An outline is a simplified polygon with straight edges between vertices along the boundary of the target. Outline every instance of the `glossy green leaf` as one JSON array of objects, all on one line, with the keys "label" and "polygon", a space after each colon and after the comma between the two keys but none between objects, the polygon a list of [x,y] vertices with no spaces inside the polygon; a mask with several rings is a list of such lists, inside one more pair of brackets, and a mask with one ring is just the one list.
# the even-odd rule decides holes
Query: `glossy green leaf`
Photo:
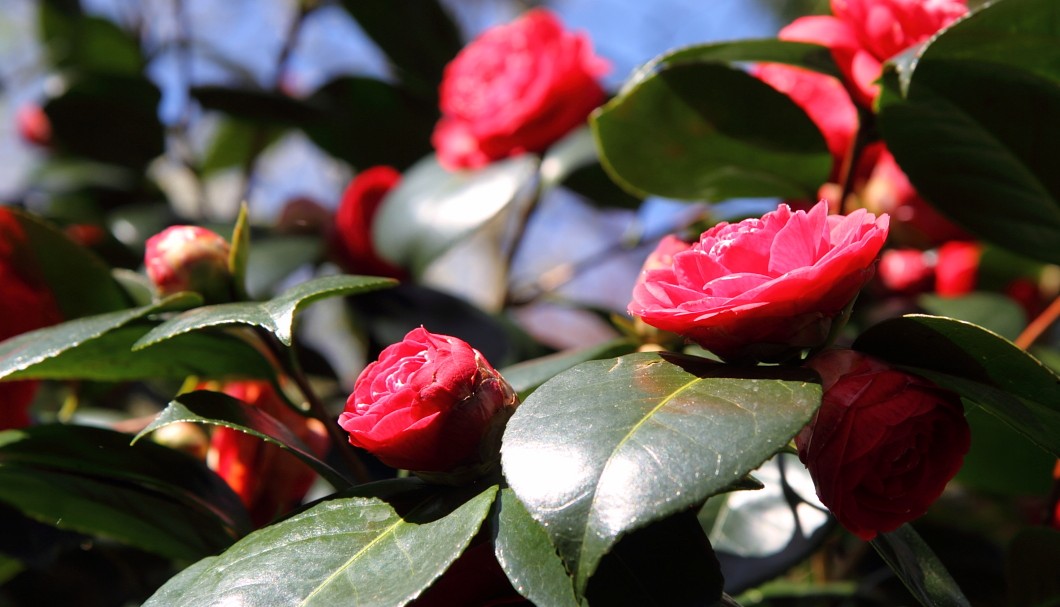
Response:
[{"label": "glossy green leaf", "polygon": [[826,47],[811,43],[782,40],[775,38],[765,38],[718,42],[693,45],[668,51],[639,68],[625,85],[625,89],[639,82],[663,66],[697,62],[728,63],[761,62],[780,63],[815,71],[837,78],[843,78],[829,51]]},{"label": "glossy green leaf", "polygon": [[519,363],[501,369],[501,374],[509,382],[519,395],[520,399],[525,399],[537,388],[556,375],[584,362],[607,358],[613,358],[635,352],[638,345],[631,339],[621,338],[604,343],[572,351],[559,352]]},{"label": "glossy green leaf", "polygon": [[546,532],[530,515],[510,488],[501,489],[500,497],[494,505],[495,513],[493,534],[497,561],[505,572],[514,588],[523,596],[536,605],[547,605],[557,607],[579,607],[579,602],[575,595],[572,582]]},{"label": "glossy green leaf", "polygon": [[0,378],[4,378],[59,356],[83,344],[150,314],[165,310],[186,308],[200,303],[202,298],[192,293],[179,293],[150,305],[82,318],[16,336],[0,343]]},{"label": "glossy green leaf", "polygon": [[107,537],[159,554],[182,559],[200,558],[224,548],[250,529],[246,513],[236,496],[223,481],[193,457],[152,443],[129,446],[130,435],[102,429],[79,426],[48,425],[0,433],[0,499],[31,517],[57,527]]},{"label": "glossy green leaf", "polygon": [[134,352],[133,345],[153,328],[154,324],[135,322],[103,334],[6,376],[9,379],[81,379],[101,381],[126,381],[162,378],[181,380],[190,376],[219,377],[270,378],[275,377],[275,370],[256,348],[238,336],[222,333],[201,333],[184,335]]},{"label": "glossy green leaf", "polygon": [[387,195],[386,201],[375,218],[372,232],[375,246],[381,255],[397,265],[421,272],[437,257],[510,206],[519,204],[535,193],[538,181],[538,159],[530,154],[494,163],[482,169],[473,171],[450,172],[442,168],[433,156],[423,160],[407,172],[398,186]]},{"label": "glossy green leaf", "polygon": [[[169,607],[235,604],[252,607],[357,605],[361,607],[391,607],[405,604],[429,586],[462,553],[483,522],[497,493],[494,485],[469,498],[465,490],[425,488],[421,482],[368,484],[355,490],[362,496],[331,499],[320,503],[284,521],[252,533],[221,555],[203,560],[173,578],[145,603],[145,607]],[[412,491],[379,494],[390,487],[414,487]]]},{"label": "glossy green leaf", "polygon": [[26,236],[25,244],[32,259],[22,262],[38,268],[44,280],[54,294],[64,318],[72,319],[122,309],[128,305],[128,301],[120,286],[114,281],[106,264],[91,251],[73,242],[58,228],[36,216],[14,208],[8,208],[4,211],[12,213],[18,221]]},{"label": "glossy green leaf", "polygon": [[947,318],[922,315],[909,315],[879,323],[866,331],[854,342],[854,348],[899,365],[961,395],[1007,423],[1040,447],[1060,457],[1060,378],[1034,358],[1007,340],[975,325]]},{"label": "glossy green leaf", "polygon": [[397,284],[393,279],[361,276],[338,275],[317,278],[294,286],[273,299],[265,302],[242,302],[204,306],[190,310],[164,322],[138,341],[134,348],[141,349],[176,336],[205,328],[232,325],[244,325],[257,326],[273,333],[286,345],[292,344],[294,318],[300,310],[316,301],[330,297],[363,293],[380,289]]},{"label": "glossy green leaf", "polygon": [[790,98],[741,70],[710,63],[681,63],[661,68],[602,107],[591,119],[603,165],[618,183],[636,195],[651,194],[675,198],[717,200],[736,197],[759,197],[812,198],[831,170],[832,160],[819,129]]},{"label": "glossy green leaf", "polygon": [[587,597],[591,605],[633,605],[649,607],[666,607],[677,605],[721,606],[723,580],[718,561],[693,511],[686,511],[632,532],[623,538],[603,560],[588,586]]},{"label": "glossy green leaf", "polygon": [[894,531],[880,534],[870,542],[891,569],[902,581],[905,586],[924,607],[967,607],[971,605],[949,573],[931,550],[910,525],[905,524]]},{"label": "glossy green leaf", "polygon": [[511,487],[535,519],[543,525],[574,577],[577,589],[583,589],[599,561],[623,533],[699,504],[753,470],[791,439],[819,406],[821,391],[815,376],[805,371],[776,368],[737,369],[701,359],[670,354],[640,353],[615,359],[586,362],[556,376],[531,394],[510,420],[503,439],[502,464]]},{"label": "glossy green leaf", "polygon": [[[943,213],[982,239],[1043,261],[1060,263],[1060,174],[1054,169],[1060,162],[1060,32],[1060,5],[1052,0],[997,1],[952,26],[934,40],[895,65],[885,77],[879,117],[880,130],[888,146],[918,191]],[[1004,210],[999,212],[998,201],[1004,201]],[[906,91],[902,79],[909,79]]]},{"label": "glossy green leaf", "polygon": [[1021,306],[1012,299],[1000,293],[984,292],[974,292],[958,297],[944,297],[932,294],[924,294],[917,298],[918,305],[931,315],[948,317],[978,325],[1003,337],[1010,340],[1016,339],[1027,324],[1026,314]]},{"label": "glossy green leaf", "polygon": [[1060,560],[1060,530],[1043,527],[1027,527],[1020,531],[1012,540],[1008,547],[1006,563],[1006,574],[1010,607],[1057,607],[1060,603],[1060,579],[1055,568]]},{"label": "glossy green leaf", "polygon": [[197,391],[179,395],[145,428],[133,440],[134,444],[147,434],[170,424],[181,422],[204,423],[239,430],[289,451],[339,490],[351,485],[351,480],[319,458],[284,424],[260,408],[252,406],[222,393],[207,391]]}]

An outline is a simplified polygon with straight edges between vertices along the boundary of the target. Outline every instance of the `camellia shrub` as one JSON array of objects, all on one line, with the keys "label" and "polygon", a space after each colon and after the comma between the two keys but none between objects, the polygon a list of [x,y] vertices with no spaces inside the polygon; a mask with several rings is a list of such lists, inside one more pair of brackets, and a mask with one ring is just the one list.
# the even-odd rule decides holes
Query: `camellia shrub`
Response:
[{"label": "camellia shrub", "polygon": [[[965,605],[1042,607],[1060,602],[1060,14],[1056,0],[831,0],[827,14],[798,17],[774,38],[717,42],[674,49],[641,65],[616,92],[604,88],[609,60],[551,10],[539,6],[465,41],[443,3],[353,0],[299,3],[274,82],[261,86],[189,82],[182,119],[163,125],[140,31],[85,13],[77,2],[42,2],[39,13],[49,65],[66,84],[18,113],[17,129],[43,159],[33,192],[0,210],[0,605],[298,606]],[[343,10],[390,60],[390,78],[340,75],[304,92],[286,72],[305,25],[324,10]],[[292,133],[353,175],[335,201],[293,198],[274,217],[255,209],[263,155]],[[243,204],[218,205],[214,184],[221,173],[243,184]],[[186,35],[177,51],[195,53],[203,42]]]}]

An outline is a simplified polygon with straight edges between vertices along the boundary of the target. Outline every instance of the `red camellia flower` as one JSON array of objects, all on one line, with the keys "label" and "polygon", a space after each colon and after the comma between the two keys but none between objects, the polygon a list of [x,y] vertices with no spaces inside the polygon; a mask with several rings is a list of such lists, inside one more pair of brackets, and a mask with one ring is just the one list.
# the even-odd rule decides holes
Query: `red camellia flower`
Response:
[{"label": "red camellia flower", "polygon": [[813,358],[807,364],[821,375],[824,393],[822,403],[812,422],[795,438],[799,456],[811,473],[819,497],[845,528],[867,541],[879,533],[890,531],[924,514],[960,468],[970,444],[970,434],[959,396],[917,376],[899,371],[876,359],[848,350],[835,350]]},{"label": "red camellia flower", "polygon": [[758,219],[749,219],[735,224],[721,223],[703,233],[698,241],[673,254],[670,266],[644,269],[635,287],[628,312],[652,326],[682,335],[727,360],[780,361],[805,348],[821,345],[827,338],[832,322],[873,275],[875,260],[887,236],[888,216],[876,217],[861,209],[847,216],[827,216],[827,203],[821,201],[808,212],[792,212],[786,204]]},{"label": "red camellia flower", "polygon": [[224,238],[209,230],[198,226],[179,225],[172,226],[149,238],[146,243],[145,260],[146,272],[159,291],[163,295],[184,291],[194,291],[200,293],[208,303],[224,302],[231,298],[231,275],[229,267],[230,245]]},{"label": "red camellia flower", "polygon": [[384,260],[376,253],[372,238],[372,222],[384,200],[386,194],[400,182],[401,174],[389,166],[377,166],[360,171],[345,190],[336,213],[332,244],[339,263],[351,273],[390,277],[401,279],[407,276],[404,270]]},{"label": "red camellia flower", "polygon": [[[39,274],[20,223],[13,213],[0,207],[0,341],[34,330],[62,322],[62,316],[54,296]],[[30,424],[28,410],[38,386],[36,381],[25,380],[10,382],[0,382],[0,430],[24,427]]]},{"label": "red camellia flower", "polygon": [[492,161],[526,152],[540,151],[585,121],[587,115],[604,100],[605,95],[596,78],[607,71],[608,64],[594,54],[587,36],[565,31],[557,18],[545,9],[534,9],[509,24],[490,29],[469,44],[445,69],[440,89],[441,119],[431,137],[441,165],[451,170],[480,167]]},{"label": "red camellia flower", "polygon": [[[222,427],[213,430],[207,455],[208,465],[226,481],[247,508],[255,525],[261,526],[296,507],[307,493],[315,477],[313,470],[293,455],[276,446],[237,430]],[[224,384],[221,391],[252,406],[258,407],[284,424],[321,458],[325,455],[328,445],[327,431],[318,420],[307,418],[293,411],[275,391],[269,381],[232,381]],[[211,388],[209,382],[199,388]]]},{"label": "red camellia flower", "polygon": [[888,290],[900,293],[908,293],[912,294],[925,291],[934,278],[934,266],[928,263],[924,251],[916,249],[888,249],[882,254],[878,265],[879,279]]},{"label": "red camellia flower", "polygon": [[939,295],[947,297],[956,297],[967,294],[975,289],[978,279],[979,264],[982,248],[977,242],[953,241],[945,244],[938,248],[935,272],[935,290]]},{"label": "red camellia flower", "polygon": [[494,439],[498,439],[504,422],[517,404],[517,398],[512,388],[477,350],[458,338],[430,333],[421,327],[410,331],[403,340],[384,349],[377,360],[369,364],[358,378],[338,423],[349,433],[350,443],[368,451],[391,467],[426,472],[448,472],[460,467],[487,463],[496,456]]},{"label": "red camellia flower", "polygon": [[799,18],[781,30],[778,37],[783,40],[799,41],[820,44],[829,48],[840,70],[850,84],[857,102],[868,108],[880,91],[875,82],[881,75],[883,62],[910,47],[925,41],[941,29],[967,13],[966,0],[831,0],[832,16],[810,16]]}]

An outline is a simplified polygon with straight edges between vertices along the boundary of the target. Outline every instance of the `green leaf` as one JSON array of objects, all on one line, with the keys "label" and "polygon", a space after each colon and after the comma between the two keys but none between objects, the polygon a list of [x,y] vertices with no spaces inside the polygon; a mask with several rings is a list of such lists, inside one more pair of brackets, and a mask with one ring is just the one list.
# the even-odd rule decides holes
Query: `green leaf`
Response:
[{"label": "green leaf", "polygon": [[156,312],[193,306],[201,302],[201,297],[192,293],[178,293],[150,305],[82,318],[22,334],[0,343],[0,378],[4,378],[42,363],[136,320]]},{"label": "green leaf", "polygon": [[913,529],[910,525],[905,524],[894,531],[880,534],[870,542],[891,569],[920,603],[926,607],[971,607],[969,603],[949,573],[928,546]]},{"label": "green leaf", "polygon": [[1060,531],[1043,527],[1027,527],[1018,532],[1009,545],[1006,563],[1006,577],[1009,594],[1009,605],[1013,607],[1057,607],[1060,603],[1060,576],[1056,576],[1056,565],[1060,560]]},{"label": "green leaf", "polygon": [[305,607],[355,604],[361,607],[391,607],[409,602],[430,585],[462,553],[488,513],[498,488],[491,486],[468,498],[467,491],[433,488],[415,482],[363,485],[355,490],[361,496],[332,499],[320,503],[284,521],[252,533],[220,556],[207,558],[174,577],[145,603],[145,607],[170,607],[233,604],[248,606],[294,606]]},{"label": "green leaf", "polygon": [[239,430],[289,451],[335,487],[341,489],[351,486],[351,480],[314,455],[310,449],[284,424],[258,407],[251,406],[239,400],[222,393],[207,391],[196,391],[180,395],[170,402],[165,410],[133,439],[134,444],[147,434],[160,428],[178,422],[204,423]]},{"label": "green leaf", "polygon": [[1056,458],[1026,440],[1014,429],[979,407],[966,407],[965,415],[971,430],[971,443],[970,448],[956,477],[961,486],[1000,495],[1013,496],[1047,495],[1050,489],[1053,469]]},{"label": "green leaf", "polygon": [[853,348],[901,366],[973,401],[1050,453],[1060,456],[1060,378],[1030,355],[1002,337],[969,323],[946,318],[922,315],[909,315],[880,323],[865,331],[854,343]]},{"label": "green leaf", "polygon": [[0,584],[4,584],[22,572],[26,568],[19,560],[2,555],[0,555]]},{"label": "green leaf", "polygon": [[168,378],[182,380],[190,376],[223,377],[272,378],[276,372],[270,363],[254,346],[234,335],[223,333],[201,333],[184,335],[134,352],[132,347],[156,325],[140,322],[136,322],[110,331],[6,376],[7,379],[81,379],[101,381],[126,381]]},{"label": "green leaf", "polygon": [[545,531],[530,515],[511,489],[505,488],[500,491],[500,499],[495,503],[494,542],[497,561],[505,572],[516,591],[536,605],[546,605],[558,607],[578,607],[579,603],[574,593],[572,582]]},{"label": "green leaf", "polygon": [[204,175],[208,176],[225,169],[242,165],[249,160],[258,147],[258,140],[260,136],[260,149],[266,149],[286,132],[286,128],[272,124],[257,124],[235,118],[230,118],[221,122],[201,162],[200,169]]},{"label": "green leaf", "polygon": [[249,213],[247,202],[243,201],[240,206],[239,212],[232,232],[231,245],[228,262],[229,270],[238,298],[245,299],[247,294],[246,289],[246,278],[248,261],[250,250],[250,236]]},{"label": "green leaf", "polygon": [[392,278],[339,275],[322,277],[301,283],[285,291],[274,299],[264,302],[242,302],[204,306],[190,310],[164,322],[146,335],[135,344],[134,349],[141,349],[182,334],[210,327],[233,325],[247,325],[261,327],[273,333],[286,345],[292,344],[294,318],[300,310],[316,301],[330,297],[363,293],[380,289],[397,284]]},{"label": "green leaf", "polygon": [[784,446],[809,419],[819,405],[821,390],[814,375],[805,371],[776,368],[737,369],[692,357],[655,353],[635,353],[617,359],[586,362],[556,376],[536,390],[511,417],[503,439],[502,464],[509,484],[534,518],[543,525],[574,576],[576,589],[583,589],[603,555],[625,532],[702,503],[709,496],[727,488]]},{"label": "green leaf", "polygon": [[[888,146],[918,191],[947,216],[981,238],[1020,253],[1055,264],[1060,258],[1060,174],[1054,169],[1060,162],[1060,60],[1060,6],[1052,0],[997,1],[956,24],[885,74],[879,117],[880,130]],[[1004,212],[998,212],[998,201],[1004,201]],[[909,78],[907,91],[902,85],[902,78]]]},{"label": "green leaf", "polygon": [[323,247],[322,239],[318,236],[274,236],[255,241],[254,246],[250,249],[247,264],[246,288],[251,298],[260,298],[270,295],[279,283],[301,266],[313,263],[320,257]]},{"label": "green leaf", "polygon": [[12,213],[18,221],[25,233],[28,254],[33,260],[21,262],[37,267],[54,295],[64,317],[70,319],[122,309],[128,305],[127,298],[119,285],[114,281],[106,264],[92,252],[69,239],[63,232],[51,224],[38,217],[15,208],[8,208],[4,211]]},{"label": "green leaf", "polygon": [[766,39],[751,39],[692,45],[669,51],[640,67],[626,83],[623,92],[644,79],[662,67],[686,63],[706,62],[727,64],[749,62],[758,62],[781,63],[819,72],[839,79],[843,78],[835,63],[830,51],[824,46],[803,42],[797,42],[768,38]]},{"label": "green leaf", "polygon": [[932,294],[924,294],[917,298],[917,304],[928,313],[935,316],[944,316],[978,325],[1003,337],[1010,340],[1016,339],[1027,323],[1026,314],[1021,306],[1012,299],[1000,293],[984,292],[974,292],[958,297],[944,297]]},{"label": "green leaf", "polygon": [[144,64],[138,41],[112,21],[105,18],[79,14],[68,14],[49,3],[42,3],[40,13],[43,37],[56,68],[85,70],[104,73],[114,73],[130,75],[139,74]]},{"label": "green leaf", "polygon": [[510,206],[517,206],[535,193],[538,185],[538,159],[530,154],[494,163],[477,171],[449,172],[441,167],[433,156],[423,160],[408,171],[398,186],[388,194],[375,219],[372,232],[375,246],[381,255],[393,263],[420,273],[435,259]]},{"label": "green leaf", "polygon": [[812,198],[821,184],[827,181],[832,162],[821,133],[805,113],[788,97],[741,70],[711,63],[682,63],[661,68],[595,112],[592,123],[603,165],[617,182],[635,195],[653,194],[672,198],[718,200],[736,197],[759,197]]},{"label": "green leaf", "polygon": [[502,375],[516,391],[521,399],[525,400],[534,390],[556,375],[584,362],[607,358],[613,358],[635,352],[638,346],[632,339],[620,338],[605,343],[571,351],[559,352],[506,367],[501,370]]},{"label": "green leaf", "polygon": [[97,428],[61,425],[47,425],[0,433],[0,500],[22,511],[26,515],[59,528],[108,537],[165,556],[184,559],[196,559],[225,548],[250,528],[245,510],[227,485],[195,458],[153,443],[129,446],[130,435]]},{"label": "green leaf", "polygon": [[318,118],[317,110],[304,101],[275,92],[242,88],[232,88],[220,86],[191,87],[190,94],[207,109],[217,110],[241,120],[252,123],[264,123],[268,125],[299,125]]}]

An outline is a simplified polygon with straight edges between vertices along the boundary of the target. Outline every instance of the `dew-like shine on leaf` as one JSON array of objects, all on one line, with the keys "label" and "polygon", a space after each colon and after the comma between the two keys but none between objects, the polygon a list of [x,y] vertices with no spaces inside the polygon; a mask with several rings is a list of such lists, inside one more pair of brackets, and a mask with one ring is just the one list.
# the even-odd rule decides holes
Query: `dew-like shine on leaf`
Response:
[{"label": "dew-like shine on leaf", "polygon": [[778,368],[738,370],[697,358],[655,353],[638,353],[615,359],[587,362],[559,375],[536,390],[510,419],[503,441],[502,462],[509,484],[534,518],[541,523],[575,576],[576,588],[583,590],[601,557],[626,532],[698,504],[750,472],[780,448],[807,422],[820,403],[820,387],[813,373]]}]

